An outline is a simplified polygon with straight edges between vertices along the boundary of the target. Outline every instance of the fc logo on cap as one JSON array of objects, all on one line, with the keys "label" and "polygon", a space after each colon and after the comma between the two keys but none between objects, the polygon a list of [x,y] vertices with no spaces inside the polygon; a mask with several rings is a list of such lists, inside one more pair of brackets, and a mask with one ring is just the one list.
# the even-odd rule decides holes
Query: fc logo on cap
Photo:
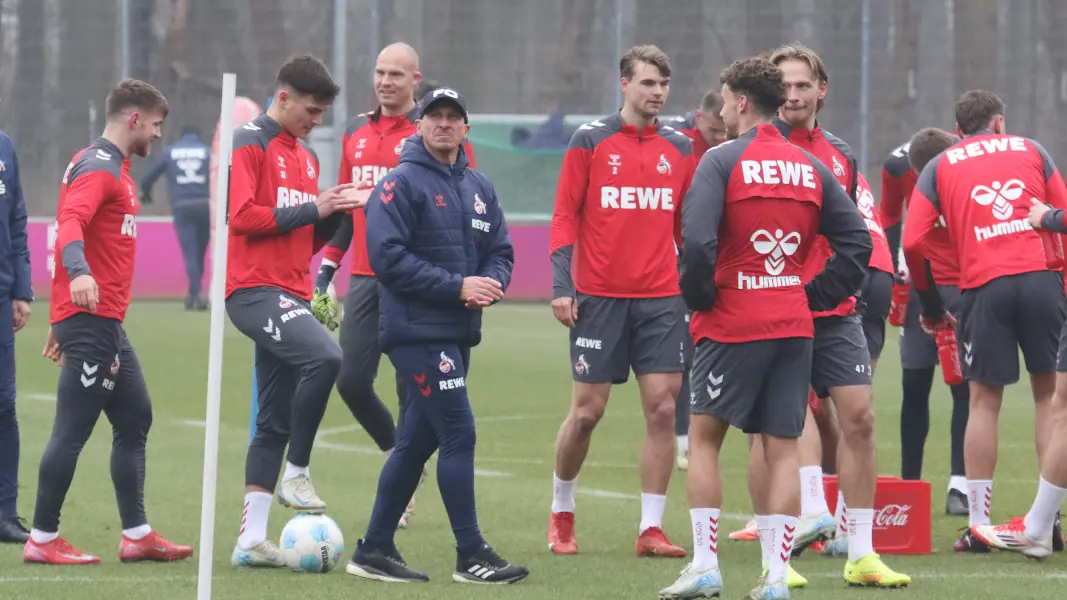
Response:
[{"label": "fc logo on cap", "polygon": [[433,98],[435,99],[442,95],[444,95],[454,99],[458,99],[459,97],[458,93],[451,89],[447,88],[440,88],[433,91]]}]

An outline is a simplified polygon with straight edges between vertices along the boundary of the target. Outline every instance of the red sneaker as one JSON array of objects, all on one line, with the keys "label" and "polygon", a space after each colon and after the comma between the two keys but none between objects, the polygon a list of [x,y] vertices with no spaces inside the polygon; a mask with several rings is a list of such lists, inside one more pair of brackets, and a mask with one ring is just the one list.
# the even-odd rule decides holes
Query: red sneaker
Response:
[{"label": "red sneaker", "polygon": [[635,546],[635,551],[637,556],[648,557],[660,557],[681,558],[685,557],[687,553],[684,548],[674,545],[665,535],[661,528],[655,527],[650,527],[640,534],[637,539]]},{"label": "red sneaker", "polygon": [[119,557],[122,562],[130,562],[149,561],[164,562],[182,560],[193,555],[193,547],[177,545],[165,539],[157,532],[153,530],[146,536],[138,540],[133,540],[123,534],[120,548]]},{"label": "red sneaker", "polygon": [[82,552],[75,548],[62,537],[58,537],[46,543],[37,543],[31,538],[24,547],[23,556],[24,562],[58,565],[87,565],[100,563],[100,557]]},{"label": "red sneaker", "polygon": [[549,549],[556,555],[570,555],[577,554],[578,548],[574,532],[574,521],[575,517],[573,512],[561,512],[559,513],[551,513],[549,525],[548,540]]}]

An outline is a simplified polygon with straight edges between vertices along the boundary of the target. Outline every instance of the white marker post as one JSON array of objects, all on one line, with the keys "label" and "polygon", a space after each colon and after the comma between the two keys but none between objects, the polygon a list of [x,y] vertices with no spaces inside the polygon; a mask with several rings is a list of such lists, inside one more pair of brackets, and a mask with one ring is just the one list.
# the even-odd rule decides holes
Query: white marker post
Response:
[{"label": "white marker post", "polygon": [[222,81],[221,114],[220,119],[219,167],[216,180],[212,272],[210,295],[211,308],[206,423],[205,436],[198,583],[197,600],[211,600],[217,479],[224,335],[225,325],[225,282],[227,266],[228,232],[227,217],[229,172],[233,147],[236,74],[224,73]]}]

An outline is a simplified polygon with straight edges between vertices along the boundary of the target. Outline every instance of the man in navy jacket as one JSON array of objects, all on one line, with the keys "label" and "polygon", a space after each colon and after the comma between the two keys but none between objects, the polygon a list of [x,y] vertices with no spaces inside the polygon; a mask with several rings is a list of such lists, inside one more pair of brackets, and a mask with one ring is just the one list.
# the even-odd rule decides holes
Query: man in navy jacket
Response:
[{"label": "man in navy jacket", "polygon": [[439,88],[427,93],[421,104],[416,134],[404,140],[398,166],[378,183],[366,205],[368,258],[379,282],[379,343],[403,381],[407,404],[397,443],[383,468],[370,522],[346,572],[364,578],[392,582],[427,581],[428,575],[407,568],[394,543],[395,528],[418,483],[425,463],[438,450],[437,479],[457,543],[457,561],[453,579],[463,583],[514,583],[528,576],[527,568],[510,564],[486,544],[479,530],[474,499],[474,466],[475,424],[466,388],[470,349],[481,340],[481,311],[501,299],[510,281],[514,255],[505,219],[494,189],[486,177],[470,167],[461,145],[469,130],[465,100],[451,88]]},{"label": "man in navy jacket", "polygon": [[210,147],[201,140],[199,129],[192,125],[186,125],[182,127],[180,139],[162,151],[141,181],[142,202],[151,203],[151,190],[159,176],[166,175],[168,197],[171,204],[174,224],[185,263],[189,285],[185,305],[187,309],[205,310],[208,306],[201,293],[201,282],[203,277],[206,250],[210,236],[209,179]]},{"label": "man in navy jacket", "polygon": [[19,445],[19,431],[16,416],[15,397],[16,391],[14,334],[25,326],[30,316],[33,297],[31,282],[30,257],[27,240],[27,213],[20,182],[18,162],[13,143],[5,133],[0,130],[0,258],[0,325],[0,542],[24,544],[30,535],[17,512]]}]

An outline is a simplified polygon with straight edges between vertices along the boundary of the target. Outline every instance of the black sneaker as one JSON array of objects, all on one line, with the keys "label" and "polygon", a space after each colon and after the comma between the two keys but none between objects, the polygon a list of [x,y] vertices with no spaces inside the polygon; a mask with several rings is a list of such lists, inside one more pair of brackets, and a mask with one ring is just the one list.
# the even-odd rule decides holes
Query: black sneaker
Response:
[{"label": "black sneaker", "polygon": [[24,544],[29,540],[30,532],[25,525],[25,520],[19,517],[16,517],[0,522],[0,543],[20,544]]},{"label": "black sneaker", "polygon": [[425,582],[430,581],[428,575],[413,570],[407,567],[406,563],[395,548],[388,552],[384,552],[377,550],[367,550],[363,549],[364,541],[360,538],[357,542],[357,548],[346,568],[347,573],[362,578],[387,582],[401,583],[412,582]]},{"label": "black sneaker", "polygon": [[964,532],[960,539],[955,542],[954,549],[956,552],[977,553],[990,553],[990,547],[972,534],[970,527],[961,529]]},{"label": "black sneaker", "polygon": [[946,498],[945,511],[947,515],[960,516],[969,516],[969,501],[965,493],[955,489],[950,489],[947,494]]},{"label": "black sneaker", "polygon": [[509,584],[519,582],[528,576],[529,571],[525,566],[513,565],[502,559],[490,546],[486,544],[472,554],[466,557],[458,556],[453,580],[460,583],[481,584]]},{"label": "black sneaker", "polygon": [[1064,540],[1060,520],[1060,512],[1057,511],[1053,527],[1052,546],[1052,550],[1055,552],[1064,552]]}]

